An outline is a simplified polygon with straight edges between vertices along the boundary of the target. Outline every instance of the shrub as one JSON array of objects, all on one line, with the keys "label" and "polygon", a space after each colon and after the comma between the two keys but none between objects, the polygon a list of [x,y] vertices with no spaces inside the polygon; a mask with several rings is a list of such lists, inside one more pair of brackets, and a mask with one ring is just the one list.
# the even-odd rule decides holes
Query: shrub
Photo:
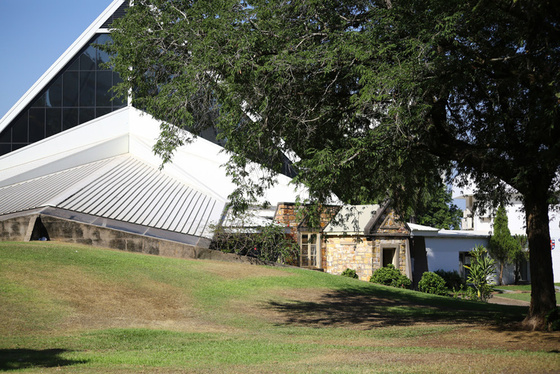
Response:
[{"label": "shrub", "polygon": [[424,272],[421,279],[418,284],[419,290],[425,293],[433,294],[438,295],[448,295],[448,290],[445,285],[445,281],[442,277],[437,274],[433,272]]},{"label": "shrub", "polygon": [[461,276],[456,270],[446,271],[442,269],[439,269],[433,272],[440,276],[445,282],[445,287],[451,290],[458,290],[465,286],[465,280]]},{"label": "shrub", "polygon": [[464,267],[470,271],[467,280],[476,290],[478,300],[486,302],[491,297],[492,287],[488,282],[488,278],[495,273],[494,267],[495,261],[488,256],[486,248],[482,245],[478,245],[470,252],[472,257],[471,264],[470,266],[464,265]]},{"label": "shrub", "polygon": [[410,279],[402,274],[399,270],[395,268],[392,264],[389,264],[385,267],[375,270],[370,279],[370,282],[375,283],[391,286],[393,287],[408,288],[410,287],[411,283]]},{"label": "shrub", "polygon": [[347,269],[342,272],[341,275],[347,277],[352,278],[356,278],[357,280],[358,276],[355,271],[356,270],[347,268]]},{"label": "shrub", "polygon": [[266,262],[297,263],[297,258],[299,251],[299,246],[292,238],[284,233],[284,227],[277,225],[272,224],[260,227],[254,232],[239,232],[221,227],[213,227],[215,237],[209,248],[219,250],[226,253],[234,253],[240,255],[254,257]]}]

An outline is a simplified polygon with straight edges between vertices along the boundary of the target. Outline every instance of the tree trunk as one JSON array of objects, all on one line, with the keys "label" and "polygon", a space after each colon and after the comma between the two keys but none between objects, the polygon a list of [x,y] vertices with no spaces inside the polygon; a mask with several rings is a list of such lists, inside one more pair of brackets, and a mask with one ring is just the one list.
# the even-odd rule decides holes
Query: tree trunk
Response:
[{"label": "tree trunk", "polygon": [[529,246],[531,281],[531,300],[529,312],[523,323],[524,327],[534,330],[542,330],[547,329],[545,318],[546,314],[556,306],[555,292],[553,280],[552,260],[550,242],[548,207],[545,194],[529,197],[525,196],[525,204],[527,228],[527,234]]},{"label": "tree trunk", "polygon": [[503,285],[503,276],[504,262],[502,261],[500,261],[500,267],[498,283],[500,286]]}]

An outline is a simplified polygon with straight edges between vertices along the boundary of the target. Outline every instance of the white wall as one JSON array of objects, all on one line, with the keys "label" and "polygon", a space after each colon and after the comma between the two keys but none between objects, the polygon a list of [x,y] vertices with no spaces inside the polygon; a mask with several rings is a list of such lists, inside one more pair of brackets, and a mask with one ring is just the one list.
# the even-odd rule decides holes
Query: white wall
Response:
[{"label": "white wall", "polygon": [[[556,283],[560,283],[560,207],[556,206],[549,209],[549,227],[551,240],[555,245],[555,249],[551,251],[554,281]],[[525,214],[522,208],[522,202],[518,199],[514,199],[511,205],[507,206],[506,210],[508,218],[508,226],[512,235],[526,235],[526,229]],[[472,227],[463,227],[463,229],[471,229],[475,231],[493,233],[493,217],[496,212],[486,212],[483,217],[476,213],[472,219]],[[472,206],[474,202],[473,196],[464,194],[455,198],[465,199],[466,206],[465,211],[472,210]]]},{"label": "white wall", "polygon": [[429,271],[433,271],[441,269],[448,271],[456,270],[460,273],[459,252],[467,252],[472,250],[477,245],[483,245],[487,247],[489,241],[485,238],[446,237],[426,237],[425,239],[428,268]]}]

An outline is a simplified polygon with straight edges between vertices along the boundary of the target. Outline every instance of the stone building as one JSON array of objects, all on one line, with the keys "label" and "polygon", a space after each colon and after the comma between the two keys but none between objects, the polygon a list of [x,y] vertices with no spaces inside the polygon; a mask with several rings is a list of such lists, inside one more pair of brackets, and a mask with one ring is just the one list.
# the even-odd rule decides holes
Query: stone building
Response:
[{"label": "stone building", "polygon": [[295,204],[280,203],[278,207],[275,218],[279,222],[289,226],[291,235],[297,240],[300,246],[300,266],[319,270],[338,275],[348,268],[355,270],[360,279],[368,281],[375,270],[388,264],[392,264],[404,274],[412,279],[412,272],[410,250],[410,230],[406,224],[400,221],[398,217],[392,209],[386,205],[332,206],[323,208],[315,225],[310,225],[308,217],[303,217],[298,221],[298,214]]}]

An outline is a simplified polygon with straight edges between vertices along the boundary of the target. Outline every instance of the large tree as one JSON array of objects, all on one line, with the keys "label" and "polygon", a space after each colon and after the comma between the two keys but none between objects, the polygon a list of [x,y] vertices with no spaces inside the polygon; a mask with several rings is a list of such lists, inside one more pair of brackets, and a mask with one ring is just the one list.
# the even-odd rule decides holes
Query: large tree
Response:
[{"label": "large tree", "polygon": [[[256,182],[247,182],[248,161],[257,161],[273,172],[279,170],[287,155],[292,159],[297,181],[306,184],[318,200],[327,199],[333,192],[347,203],[364,203],[391,198],[397,209],[417,209],[440,184],[442,172],[476,183],[480,197],[505,198],[508,186],[522,195],[526,212],[533,291],[526,326],[543,329],[545,314],[555,306],[548,224],[548,206],[557,189],[560,157],[560,2],[521,0],[254,0],[190,1],[168,0],[136,0],[125,17],[114,24],[113,64],[124,80],[118,91],[132,95],[133,104],[172,125],[162,124],[162,136],[156,150],[168,161],[175,147],[186,141],[177,128],[185,128],[194,133],[215,125],[227,141],[226,148],[235,153],[229,166],[236,183],[257,192],[273,180],[270,174]],[[236,203],[244,190],[240,188],[233,197]]]}]

